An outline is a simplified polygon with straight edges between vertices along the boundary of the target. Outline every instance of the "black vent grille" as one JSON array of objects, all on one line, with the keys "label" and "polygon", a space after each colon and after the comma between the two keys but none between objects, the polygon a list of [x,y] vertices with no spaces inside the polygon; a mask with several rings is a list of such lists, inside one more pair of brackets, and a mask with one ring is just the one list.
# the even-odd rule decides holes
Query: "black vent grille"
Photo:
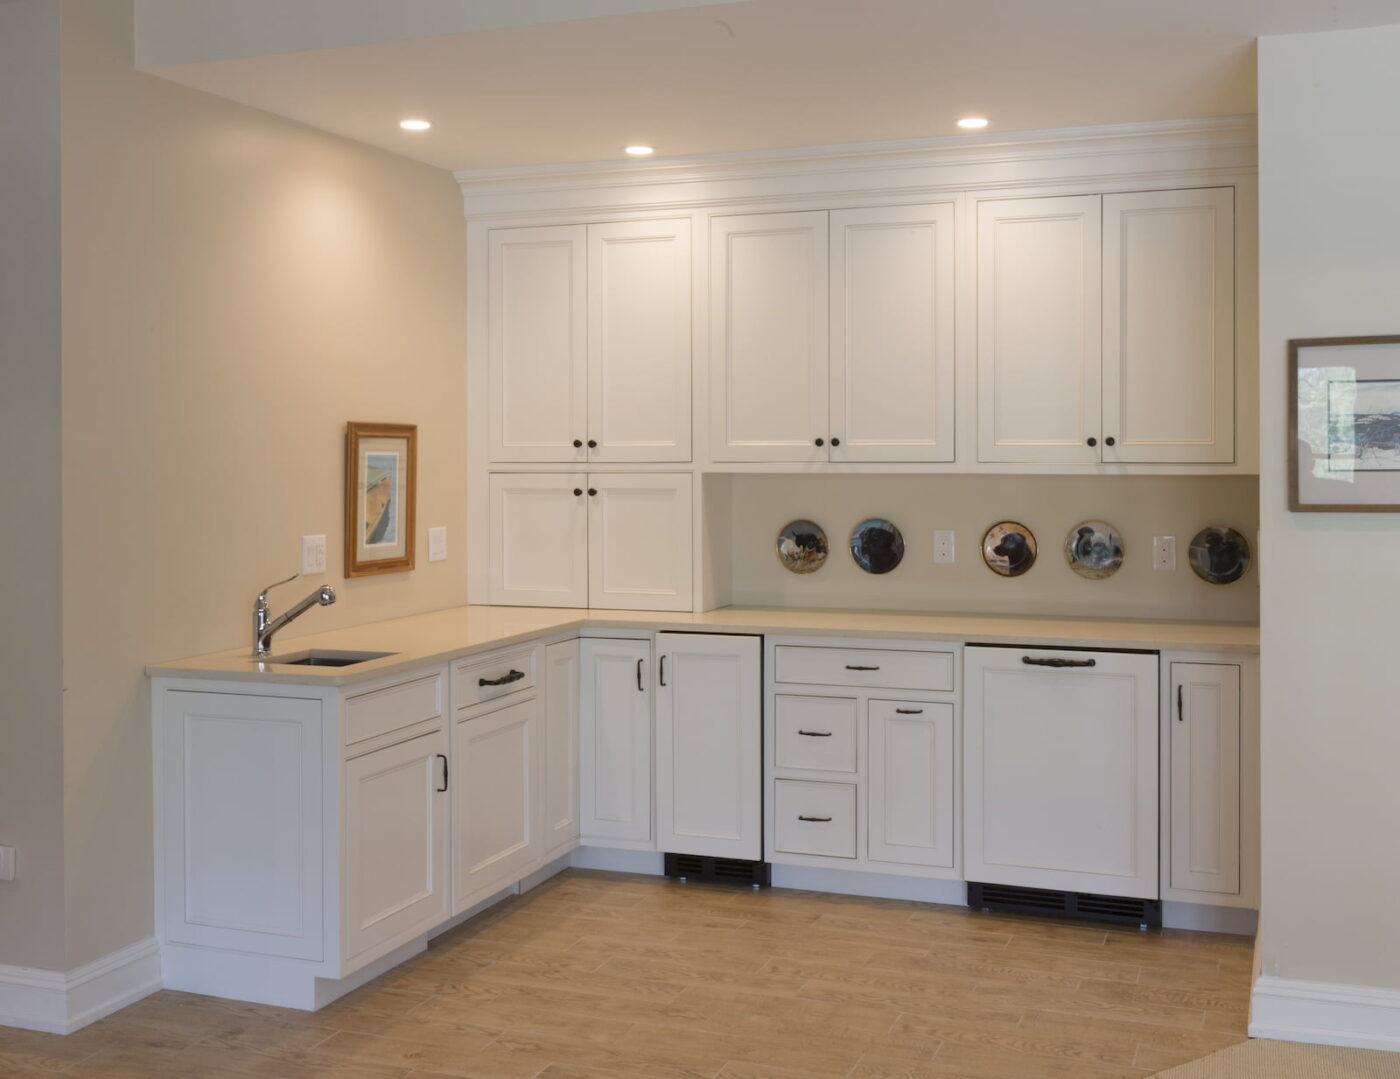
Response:
[{"label": "black vent grille", "polygon": [[1152,927],[1160,927],[1162,923],[1161,901],[1109,896],[998,884],[986,884],[969,882],[967,906],[977,909],[1017,913],[1047,914],[1074,919],[1092,920]]},{"label": "black vent grille", "polygon": [[747,886],[768,886],[771,882],[771,867],[767,862],[672,853],[666,853],[664,859],[664,871],[666,876],[701,881],[739,884]]}]

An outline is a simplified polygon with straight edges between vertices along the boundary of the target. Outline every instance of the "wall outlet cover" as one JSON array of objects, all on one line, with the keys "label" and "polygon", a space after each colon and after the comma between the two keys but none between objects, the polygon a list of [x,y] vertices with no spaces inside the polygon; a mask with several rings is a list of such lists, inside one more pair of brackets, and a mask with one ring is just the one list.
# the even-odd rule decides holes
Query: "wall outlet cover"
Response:
[{"label": "wall outlet cover", "polygon": [[934,553],[933,562],[938,563],[951,563],[955,561],[955,533],[951,530],[939,530],[934,532]]},{"label": "wall outlet cover", "polygon": [[11,881],[15,880],[16,864],[16,848],[7,846],[0,846],[0,881]]},{"label": "wall outlet cover", "polygon": [[301,573],[305,575],[324,573],[326,569],[326,535],[305,535],[301,539]]},{"label": "wall outlet cover", "polygon": [[1154,536],[1153,541],[1153,570],[1176,570],[1176,536]]},{"label": "wall outlet cover", "polygon": [[447,530],[445,526],[437,526],[428,528],[428,562],[439,562],[447,559]]}]

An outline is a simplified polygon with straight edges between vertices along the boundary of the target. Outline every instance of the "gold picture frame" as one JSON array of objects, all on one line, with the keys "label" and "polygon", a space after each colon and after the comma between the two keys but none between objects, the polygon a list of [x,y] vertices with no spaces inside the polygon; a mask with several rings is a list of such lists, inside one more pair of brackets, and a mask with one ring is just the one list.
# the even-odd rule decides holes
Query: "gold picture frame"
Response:
[{"label": "gold picture frame", "polygon": [[344,575],[349,578],[414,570],[416,501],[416,425],[361,422],[349,422],[346,432]]}]

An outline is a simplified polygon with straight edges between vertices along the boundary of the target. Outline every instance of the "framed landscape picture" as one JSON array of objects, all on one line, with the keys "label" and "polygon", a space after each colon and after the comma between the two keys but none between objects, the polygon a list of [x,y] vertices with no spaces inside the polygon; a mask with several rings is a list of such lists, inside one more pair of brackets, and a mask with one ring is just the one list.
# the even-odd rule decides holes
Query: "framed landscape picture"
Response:
[{"label": "framed landscape picture", "polygon": [[359,577],[414,569],[416,481],[416,425],[350,422],[346,432],[345,577]]}]

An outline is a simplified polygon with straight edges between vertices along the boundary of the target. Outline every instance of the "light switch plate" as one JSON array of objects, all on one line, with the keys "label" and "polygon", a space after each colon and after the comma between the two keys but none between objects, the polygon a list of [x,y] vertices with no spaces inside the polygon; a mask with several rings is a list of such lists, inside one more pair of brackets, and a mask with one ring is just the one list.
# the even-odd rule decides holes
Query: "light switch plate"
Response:
[{"label": "light switch plate", "polygon": [[447,559],[447,530],[445,526],[437,526],[428,528],[428,562],[439,562]]},{"label": "light switch plate", "polygon": [[16,862],[16,847],[0,846],[0,881],[11,881],[15,880]]},{"label": "light switch plate", "polygon": [[326,535],[307,535],[301,538],[301,574],[306,575],[318,574],[326,572]]},{"label": "light switch plate", "polygon": [[951,563],[955,561],[955,533],[951,530],[939,530],[934,532],[934,563]]},{"label": "light switch plate", "polygon": [[1173,570],[1177,569],[1176,558],[1176,536],[1154,536],[1153,541],[1153,560],[1152,564],[1154,570]]}]

